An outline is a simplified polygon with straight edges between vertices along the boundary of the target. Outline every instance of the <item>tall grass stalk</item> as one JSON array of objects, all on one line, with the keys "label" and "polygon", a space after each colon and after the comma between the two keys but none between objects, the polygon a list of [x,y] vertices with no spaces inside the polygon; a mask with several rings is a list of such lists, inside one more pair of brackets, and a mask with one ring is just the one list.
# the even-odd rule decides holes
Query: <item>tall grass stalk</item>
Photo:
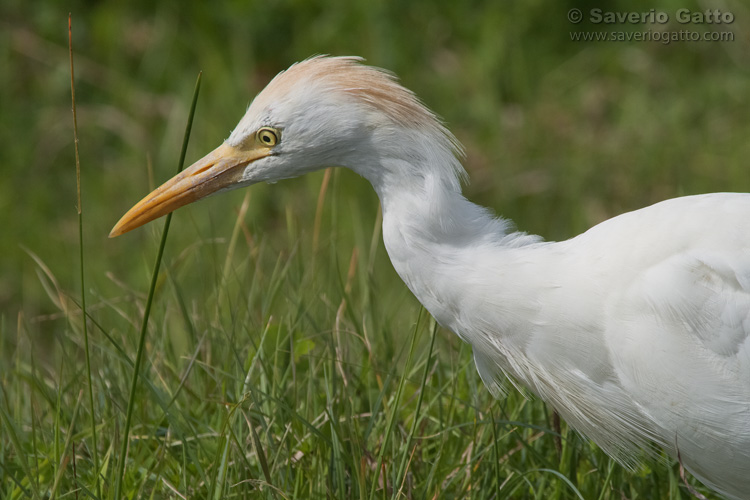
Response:
[{"label": "tall grass stalk", "polygon": [[71,103],[73,126],[76,175],[77,210],[78,220],[79,254],[82,324],[84,339],[84,346],[91,433],[92,437],[91,451],[93,459],[95,474],[95,489],[97,496],[101,497],[101,490],[96,423],[96,415],[94,407],[94,401],[93,386],[91,374],[91,364],[89,344],[85,286],[85,275],[83,233],[83,217],[81,187],[81,176],[75,93],[75,83],[74,62],[72,40],[72,17],[69,13],[68,20],[68,32],[71,92]]},{"label": "tall grass stalk", "polygon": [[438,329],[437,322],[432,318],[431,338],[428,353],[425,362],[425,366],[419,390],[418,397],[411,427],[403,453],[402,460],[397,477],[402,481],[402,487],[406,477],[407,462],[411,460],[413,451],[412,446],[413,440],[417,433],[417,427],[421,420],[420,415],[420,410],[422,406],[427,379],[430,371],[433,350]]},{"label": "tall grass stalk", "polygon": [[[83,395],[82,389],[79,393],[70,421],[66,434],[66,437],[60,457],[60,462],[57,470],[52,488],[48,498],[53,500],[56,496],[60,483],[69,461],[68,451],[72,445],[72,440],[75,435],[74,430],[77,417],[80,405]],[[75,460],[74,455],[71,460]]]},{"label": "tall grass stalk", "polygon": [[[122,441],[116,476],[114,495],[115,500],[121,498],[122,479],[123,479],[133,411],[136,399],[135,395],[139,373],[143,355],[149,316],[158,279],[160,266],[172,217],[171,212],[167,216],[163,227],[162,234],[153,270],[142,322],[135,362],[134,363],[124,429],[121,437]],[[196,82],[184,135],[180,157],[178,164],[177,173],[179,173],[183,168],[195,110],[199,93],[202,73],[199,73]]]}]

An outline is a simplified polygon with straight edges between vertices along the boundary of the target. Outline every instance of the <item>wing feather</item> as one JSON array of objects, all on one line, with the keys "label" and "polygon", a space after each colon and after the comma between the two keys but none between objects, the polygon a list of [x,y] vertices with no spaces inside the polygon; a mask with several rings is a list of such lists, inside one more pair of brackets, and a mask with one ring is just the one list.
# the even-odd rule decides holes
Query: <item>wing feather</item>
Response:
[{"label": "wing feather", "polygon": [[663,443],[675,457],[679,450],[687,468],[705,482],[710,482],[720,491],[750,491],[750,480],[747,473],[750,462],[750,297],[750,256],[747,251],[691,250],[677,254],[649,267],[621,294],[612,300],[608,318],[612,318],[607,327],[607,342],[616,372],[624,391],[652,422]]}]

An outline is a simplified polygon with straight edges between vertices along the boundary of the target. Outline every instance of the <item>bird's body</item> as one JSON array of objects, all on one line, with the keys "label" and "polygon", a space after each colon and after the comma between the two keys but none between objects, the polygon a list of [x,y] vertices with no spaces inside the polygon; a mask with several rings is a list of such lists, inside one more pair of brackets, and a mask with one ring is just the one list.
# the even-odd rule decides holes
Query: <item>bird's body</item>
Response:
[{"label": "bird's body", "polygon": [[302,62],[276,77],[256,99],[225,144],[144,199],[118,222],[111,235],[120,234],[207,194],[250,184],[296,176],[327,166],[346,166],[369,180],[382,202],[384,243],[395,269],[409,288],[437,320],[472,345],[478,372],[493,393],[499,394],[506,375],[554,406],[569,423],[625,464],[634,459],[637,450],[654,442],[680,461],[703,482],[733,499],[750,497],[750,194],[713,194],[673,199],[609,220],[570,240],[555,243],[512,230],[510,223],[469,202],[462,195],[457,141],[417,99],[385,73],[359,64],[356,59],[318,57]]},{"label": "bird's body", "polygon": [[[484,242],[469,239],[437,249],[417,231],[405,237],[402,228],[392,228],[384,208],[384,239],[397,271],[426,308],[442,323],[472,345],[477,367],[486,385],[498,395],[506,374],[553,405],[571,425],[598,443],[607,452],[625,461],[652,440],[679,457],[694,474],[721,491],[750,491],[750,364],[750,292],[750,250],[750,227],[750,196],[718,194],[674,199],[609,220],[570,240],[552,244],[514,233]],[[746,240],[730,251],[725,247],[730,236]],[[477,235],[463,219],[453,226]]]}]

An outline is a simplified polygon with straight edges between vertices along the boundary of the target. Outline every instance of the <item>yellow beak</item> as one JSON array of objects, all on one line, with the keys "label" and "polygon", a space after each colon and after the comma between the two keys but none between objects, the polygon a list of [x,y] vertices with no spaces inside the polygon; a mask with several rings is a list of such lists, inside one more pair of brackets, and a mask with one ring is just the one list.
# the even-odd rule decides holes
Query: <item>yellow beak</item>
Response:
[{"label": "yellow beak", "polygon": [[182,206],[186,205],[231,186],[240,180],[245,166],[254,161],[269,155],[270,149],[263,147],[256,147],[245,150],[228,145],[225,143],[153,191],[129,210],[111,230],[109,237],[116,237],[169,213]]}]

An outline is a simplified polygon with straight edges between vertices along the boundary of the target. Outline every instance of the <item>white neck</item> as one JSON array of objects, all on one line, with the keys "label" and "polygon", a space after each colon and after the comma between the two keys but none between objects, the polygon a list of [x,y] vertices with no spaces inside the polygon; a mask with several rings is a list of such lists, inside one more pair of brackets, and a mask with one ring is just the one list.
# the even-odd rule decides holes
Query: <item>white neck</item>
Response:
[{"label": "white neck", "polygon": [[387,152],[377,157],[377,164],[359,165],[353,169],[370,180],[380,199],[383,210],[383,235],[386,248],[395,269],[412,292],[439,322],[473,344],[477,342],[467,332],[476,330],[461,324],[461,317],[469,319],[476,310],[467,303],[482,303],[482,286],[472,287],[472,275],[478,278],[488,267],[501,276],[505,274],[508,279],[499,279],[493,283],[495,298],[501,285],[507,285],[508,299],[505,303],[508,309],[518,308],[514,291],[519,280],[512,276],[521,272],[514,249],[537,242],[539,238],[511,231],[509,221],[495,217],[486,209],[470,202],[461,195],[460,177],[463,171],[450,145],[433,136],[426,135],[419,137],[409,137],[397,144],[389,143],[392,153],[384,146],[377,149]]}]

